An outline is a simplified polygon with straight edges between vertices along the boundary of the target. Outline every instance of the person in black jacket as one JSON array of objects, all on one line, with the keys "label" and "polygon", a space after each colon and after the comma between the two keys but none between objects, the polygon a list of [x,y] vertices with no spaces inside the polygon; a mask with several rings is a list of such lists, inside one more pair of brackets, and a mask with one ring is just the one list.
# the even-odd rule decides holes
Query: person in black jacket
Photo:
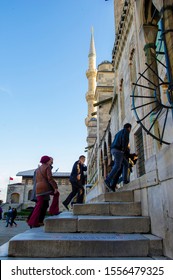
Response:
[{"label": "person in black jacket", "polygon": [[120,171],[121,167],[123,166],[123,170],[122,174],[123,178],[123,183],[126,184],[128,183],[128,177],[127,179],[128,169],[129,165],[127,160],[125,156],[125,154],[128,148],[129,140],[129,136],[131,129],[131,125],[130,123],[126,123],[124,126],[124,128],[117,133],[114,138],[113,142],[111,146],[111,153],[114,157],[114,163],[113,167],[107,177],[105,181],[104,181],[106,185],[109,190],[115,191],[115,190],[110,183],[117,180],[117,176],[119,179]]},{"label": "person in black jacket", "polygon": [[7,228],[10,223],[11,225],[12,214],[13,216],[13,211],[11,207],[10,205],[7,213],[6,222],[6,226]]},{"label": "person in black jacket", "polygon": [[69,210],[69,208],[68,206],[71,201],[75,196],[77,193],[77,199],[76,203],[83,203],[84,194],[84,190],[85,178],[84,171],[88,170],[87,169],[87,166],[84,165],[85,160],[85,156],[83,155],[81,155],[78,160],[74,163],[70,177],[70,181],[72,186],[72,191],[65,200],[65,201],[61,203],[64,205],[67,210]]},{"label": "person in black jacket", "polygon": [[17,209],[16,208],[12,208],[12,213],[11,224],[10,222],[11,227],[12,227],[14,223],[16,227],[17,226],[17,222],[16,224],[15,220],[17,216]]}]

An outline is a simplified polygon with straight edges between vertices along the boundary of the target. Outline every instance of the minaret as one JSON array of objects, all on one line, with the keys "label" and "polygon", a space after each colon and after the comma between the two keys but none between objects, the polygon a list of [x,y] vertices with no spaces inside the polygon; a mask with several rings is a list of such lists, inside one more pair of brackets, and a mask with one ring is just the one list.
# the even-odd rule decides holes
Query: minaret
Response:
[{"label": "minaret", "polygon": [[94,34],[93,29],[92,27],[91,33],[91,37],[89,55],[88,54],[89,63],[89,67],[86,73],[86,74],[88,81],[88,90],[86,94],[86,100],[88,104],[88,115],[86,119],[85,120],[86,126],[88,126],[88,123],[92,117],[92,113],[94,113],[96,109],[95,109],[93,105],[95,100],[96,79],[97,72],[96,65],[96,55],[94,39]]},{"label": "minaret", "polygon": [[90,159],[90,155],[97,136],[97,121],[96,114],[94,114],[96,111],[96,107],[93,106],[96,100],[95,100],[96,80],[97,71],[96,66],[96,54],[94,40],[94,34],[93,29],[92,27],[91,33],[91,37],[89,53],[88,57],[89,63],[89,67],[86,73],[86,76],[88,80],[88,90],[86,94],[86,100],[88,104],[88,114],[85,120],[85,123],[87,127],[87,152],[88,150],[87,159],[88,163]]}]

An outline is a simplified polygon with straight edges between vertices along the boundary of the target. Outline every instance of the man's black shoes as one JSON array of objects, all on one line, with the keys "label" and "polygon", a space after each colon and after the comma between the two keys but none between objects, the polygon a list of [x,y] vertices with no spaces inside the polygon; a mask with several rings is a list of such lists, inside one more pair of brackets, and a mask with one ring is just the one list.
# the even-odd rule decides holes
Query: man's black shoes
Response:
[{"label": "man's black shoes", "polygon": [[104,182],[107,189],[111,192],[115,192],[115,191],[110,185],[109,181],[106,179]]},{"label": "man's black shoes", "polygon": [[125,185],[129,183],[131,181],[124,181],[123,185]]},{"label": "man's black shoes", "polygon": [[67,210],[69,211],[69,209],[68,205],[63,202],[62,203]]}]

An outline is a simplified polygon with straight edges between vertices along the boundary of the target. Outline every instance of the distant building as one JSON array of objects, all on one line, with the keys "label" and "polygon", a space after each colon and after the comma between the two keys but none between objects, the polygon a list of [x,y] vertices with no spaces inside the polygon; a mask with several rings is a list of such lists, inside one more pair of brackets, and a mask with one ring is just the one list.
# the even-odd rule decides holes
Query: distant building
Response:
[{"label": "distant building", "polygon": [[[34,207],[35,203],[30,201],[30,197],[32,192],[33,186],[33,177],[35,169],[24,171],[16,173],[16,176],[21,176],[22,178],[22,182],[20,183],[13,184],[9,184],[7,190],[7,194],[6,203],[13,204],[18,205],[16,206],[21,206],[21,209],[25,209],[29,207]],[[57,182],[60,194],[60,209],[62,212],[63,208],[63,207],[61,202],[64,200],[71,190],[71,185],[69,181],[70,172],[53,172],[53,177],[55,180]]]}]

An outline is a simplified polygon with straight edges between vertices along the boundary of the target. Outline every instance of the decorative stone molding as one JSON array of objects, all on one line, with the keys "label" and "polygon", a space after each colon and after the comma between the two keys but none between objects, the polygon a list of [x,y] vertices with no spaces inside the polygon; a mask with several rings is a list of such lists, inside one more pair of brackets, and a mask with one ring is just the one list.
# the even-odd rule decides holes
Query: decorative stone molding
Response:
[{"label": "decorative stone molding", "polygon": [[87,78],[93,77],[91,78],[96,78],[97,74],[97,71],[95,70],[89,70],[85,72],[87,73],[86,74]]},{"label": "decorative stone molding", "polygon": [[117,69],[120,61],[125,44],[129,30],[131,26],[133,18],[133,7],[131,3],[129,1],[128,6],[124,6],[123,12],[119,25],[118,32],[117,36],[112,53],[112,63],[114,67],[114,69]]}]

